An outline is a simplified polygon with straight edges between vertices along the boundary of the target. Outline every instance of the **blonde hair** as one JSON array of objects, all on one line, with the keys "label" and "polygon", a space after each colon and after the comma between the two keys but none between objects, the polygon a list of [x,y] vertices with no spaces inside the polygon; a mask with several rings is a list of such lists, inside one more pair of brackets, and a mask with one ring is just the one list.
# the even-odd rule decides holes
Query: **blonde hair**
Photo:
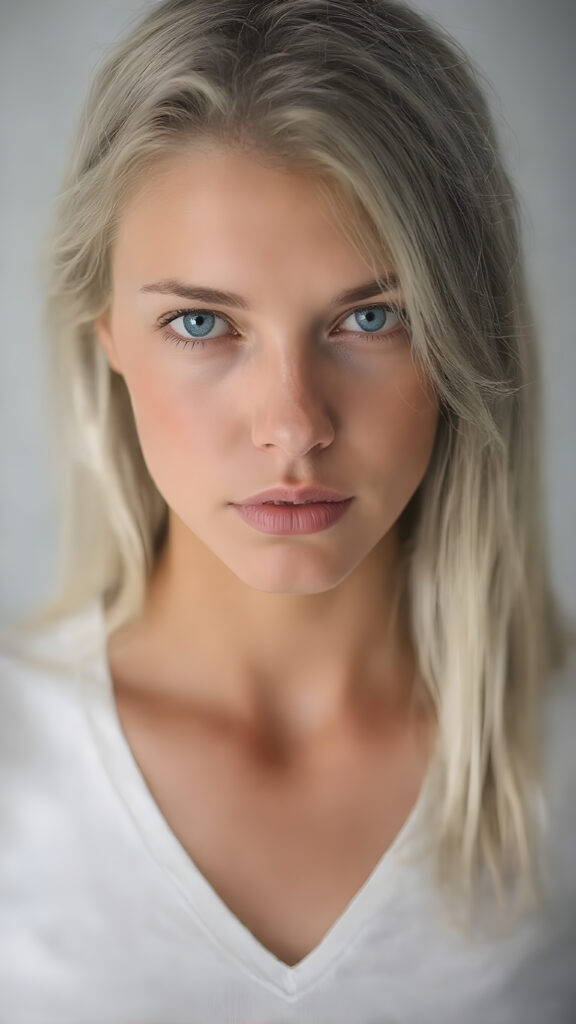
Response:
[{"label": "blonde hair", "polygon": [[541,478],[542,400],[539,360],[521,250],[521,206],[502,160],[479,72],[459,45],[436,23],[391,0],[168,0],[153,6],[107,54],[96,71],[79,122],[45,254],[47,278],[46,321],[51,347],[50,391],[61,488],[60,574],[52,599],[20,625],[25,630],[46,626],[101,598],[109,632],[137,614],[142,607],[147,580],[166,535],[168,508],[144,465],[125,380],[111,370],[95,338],[93,323],[110,305],[110,254],[126,197],[162,161],[209,143],[240,147],[273,166],[313,169],[349,238],[376,271],[384,251],[391,258],[405,296],[415,365],[437,393],[441,412],[434,448],[423,482],[400,518],[405,589],[411,630],[420,672],[438,719],[438,736],[429,776],[435,795],[433,825],[436,877],[443,886],[467,891],[486,868],[501,899],[508,877],[530,898],[537,890],[530,817],[531,794],[541,781],[535,707],[552,673],[564,663],[572,634],[551,587]]}]

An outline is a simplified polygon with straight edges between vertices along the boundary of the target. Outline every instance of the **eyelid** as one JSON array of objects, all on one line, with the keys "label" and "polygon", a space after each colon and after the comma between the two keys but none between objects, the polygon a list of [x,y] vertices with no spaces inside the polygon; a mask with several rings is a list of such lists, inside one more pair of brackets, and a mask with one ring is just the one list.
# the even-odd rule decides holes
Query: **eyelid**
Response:
[{"label": "eyelid", "polygon": [[162,328],[168,326],[174,321],[186,315],[198,312],[205,312],[213,314],[227,323],[235,333],[235,330],[228,316],[225,315],[217,310],[207,306],[195,306],[193,307],[188,307],[165,314],[158,318],[156,322],[156,328]]},{"label": "eyelid", "polygon": [[387,302],[373,302],[355,306],[339,317],[337,325],[346,319],[355,312],[376,308],[384,308],[387,312],[391,312],[397,314],[403,324],[407,319],[407,311],[400,301],[396,302],[390,300]]},{"label": "eyelid", "polygon": [[[174,320],[191,313],[200,312],[208,312],[213,314],[225,321],[235,334],[239,333],[227,315],[211,307],[199,305],[200,306],[188,307],[162,315],[157,321],[158,328],[169,326]],[[365,302],[350,308],[339,316],[335,327],[355,312],[376,307],[401,315],[401,319],[407,320],[407,313],[400,300],[390,300],[379,302]]]}]

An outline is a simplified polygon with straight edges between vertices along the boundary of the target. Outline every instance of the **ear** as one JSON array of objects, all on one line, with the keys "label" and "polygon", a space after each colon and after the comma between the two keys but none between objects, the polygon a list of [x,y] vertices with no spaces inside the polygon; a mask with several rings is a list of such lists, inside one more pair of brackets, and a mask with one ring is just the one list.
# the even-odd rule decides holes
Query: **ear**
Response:
[{"label": "ear", "polygon": [[96,339],[103,350],[110,366],[115,372],[121,373],[121,370],[116,350],[108,313],[104,313],[93,322]]}]

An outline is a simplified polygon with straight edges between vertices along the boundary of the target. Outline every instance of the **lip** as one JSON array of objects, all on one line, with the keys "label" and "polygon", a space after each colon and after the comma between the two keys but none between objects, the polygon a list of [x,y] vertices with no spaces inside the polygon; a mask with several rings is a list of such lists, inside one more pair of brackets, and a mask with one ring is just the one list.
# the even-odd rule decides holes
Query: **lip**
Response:
[{"label": "lip", "polygon": [[355,499],[351,498],[343,501],[329,501],[290,505],[257,504],[240,506],[233,506],[238,515],[250,526],[260,533],[279,536],[314,534],[332,527],[341,520]]},{"label": "lip", "polygon": [[348,500],[351,496],[317,484],[297,488],[295,487],[277,486],[250,496],[244,500],[232,503],[241,506],[249,506],[260,505],[268,501],[311,502],[335,502]]}]

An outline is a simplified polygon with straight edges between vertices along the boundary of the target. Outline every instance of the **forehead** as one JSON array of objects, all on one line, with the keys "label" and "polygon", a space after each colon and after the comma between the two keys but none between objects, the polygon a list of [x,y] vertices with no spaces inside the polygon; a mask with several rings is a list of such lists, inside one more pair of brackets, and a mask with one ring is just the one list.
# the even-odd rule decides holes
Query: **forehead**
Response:
[{"label": "forehead", "polygon": [[[130,274],[130,286],[160,277],[187,277],[197,281],[200,274],[211,283],[246,292],[257,274],[263,285],[275,287],[275,282],[302,288],[302,279],[308,277],[332,294],[336,278],[342,287],[366,279],[367,262],[346,232],[350,217],[357,225],[363,223],[357,209],[346,200],[337,184],[310,170],[268,166],[249,154],[213,147],[163,160],[145,172],[122,209],[113,255],[116,276]],[[391,266],[384,252],[384,264]]]},{"label": "forehead", "polygon": [[333,240],[334,234],[341,234],[344,221],[362,222],[368,229],[368,217],[354,198],[344,194],[342,186],[322,172],[287,166],[271,166],[254,155],[242,151],[212,146],[189,152],[181,153],[157,162],[141,174],[122,206],[119,230],[125,233],[136,228],[143,222],[157,221],[154,227],[161,228],[161,221],[171,228],[175,216],[184,227],[189,216],[205,221],[210,220],[221,229],[244,228],[247,220],[256,228],[281,222],[285,232],[292,225],[300,229],[307,224],[311,225],[309,233],[321,232]]},{"label": "forehead", "polygon": [[133,220],[152,215],[160,207],[166,212],[179,206],[181,214],[189,207],[198,217],[205,209],[212,217],[220,210],[228,216],[257,216],[260,209],[269,215],[275,211],[280,215],[284,209],[294,215],[294,206],[305,208],[308,215],[319,216],[323,210],[327,212],[322,190],[330,186],[320,184],[319,176],[305,171],[267,167],[254,158],[240,152],[210,149],[177,156],[158,163],[143,173],[123,206],[123,220]]}]

